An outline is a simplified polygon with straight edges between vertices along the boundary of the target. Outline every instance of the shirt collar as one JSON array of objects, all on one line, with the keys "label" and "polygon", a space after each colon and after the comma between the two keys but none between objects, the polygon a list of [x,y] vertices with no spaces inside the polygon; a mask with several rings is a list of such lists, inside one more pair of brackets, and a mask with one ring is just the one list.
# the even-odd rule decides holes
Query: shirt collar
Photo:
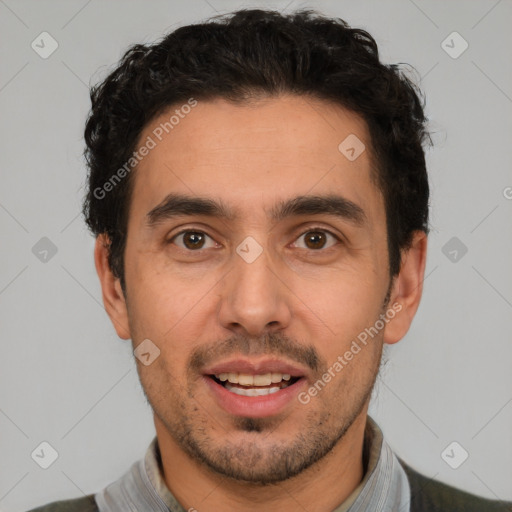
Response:
[{"label": "shirt collar", "polygon": [[378,510],[384,512],[410,512],[410,489],[407,476],[394,453],[384,439],[382,431],[371,417],[367,416],[364,438],[363,455],[364,477],[360,483],[343,503],[332,512],[363,512],[369,510]]},{"label": "shirt collar", "polygon": [[[410,512],[410,490],[407,477],[397,458],[385,441],[381,430],[371,417],[367,416],[364,438],[363,457],[364,477],[358,486],[342,504],[332,512],[361,512],[369,510]],[[138,510],[166,512],[186,512],[171,493],[164,481],[161,456],[156,436],[148,448],[144,458],[133,465],[130,471],[95,496],[100,512],[123,512],[127,510]]]}]

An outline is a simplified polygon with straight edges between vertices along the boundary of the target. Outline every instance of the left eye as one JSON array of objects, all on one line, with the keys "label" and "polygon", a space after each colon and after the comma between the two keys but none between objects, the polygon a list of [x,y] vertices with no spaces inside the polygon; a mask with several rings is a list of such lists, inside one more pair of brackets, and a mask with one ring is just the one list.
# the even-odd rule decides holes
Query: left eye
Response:
[{"label": "left eye", "polygon": [[[336,241],[340,239],[328,231],[321,229],[310,229],[299,236],[298,240],[304,237],[305,243],[306,245],[301,248],[312,250],[325,249],[325,245],[327,242],[329,236]],[[329,247],[336,244],[334,243]]]}]

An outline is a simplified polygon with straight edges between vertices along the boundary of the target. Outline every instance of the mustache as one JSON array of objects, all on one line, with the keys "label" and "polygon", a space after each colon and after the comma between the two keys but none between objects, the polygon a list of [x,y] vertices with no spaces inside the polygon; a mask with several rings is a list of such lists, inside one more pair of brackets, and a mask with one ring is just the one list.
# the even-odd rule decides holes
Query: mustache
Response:
[{"label": "mustache", "polygon": [[320,367],[326,366],[318,354],[317,350],[311,345],[303,345],[280,333],[268,333],[256,338],[252,338],[239,335],[235,335],[223,341],[208,343],[207,345],[198,347],[194,349],[189,359],[188,370],[194,372],[199,372],[202,368],[223,357],[235,354],[240,354],[246,356],[283,356],[289,360],[293,361],[309,368],[316,373]]}]

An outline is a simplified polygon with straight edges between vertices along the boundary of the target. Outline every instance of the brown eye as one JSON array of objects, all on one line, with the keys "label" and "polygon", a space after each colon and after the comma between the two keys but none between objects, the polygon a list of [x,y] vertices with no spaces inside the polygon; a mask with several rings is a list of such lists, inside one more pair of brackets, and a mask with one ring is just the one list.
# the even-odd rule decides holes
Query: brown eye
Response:
[{"label": "brown eye", "polygon": [[[313,250],[325,249],[329,237],[335,240],[340,240],[327,230],[313,230],[311,229],[306,232],[302,233],[298,239],[299,240],[302,238],[304,241],[304,246],[298,246],[301,248]],[[331,246],[327,247],[328,248],[336,244],[332,244]]]},{"label": "brown eye", "polygon": [[325,244],[326,238],[324,233],[318,232],[311,232],[306,234],[305,243],[310,249],[318,249],[322,248]]},{"label": "brown eye", "polygon": [[207,239],[212,239],[206,233],[199,231],[195,231],[190,230],[186,231],[183,231],[174,236],[169,242],[174,242],[177,240],[181,240],[181,244],[177,244],[178,246],[192,251],[205,248],[205,243]]}]

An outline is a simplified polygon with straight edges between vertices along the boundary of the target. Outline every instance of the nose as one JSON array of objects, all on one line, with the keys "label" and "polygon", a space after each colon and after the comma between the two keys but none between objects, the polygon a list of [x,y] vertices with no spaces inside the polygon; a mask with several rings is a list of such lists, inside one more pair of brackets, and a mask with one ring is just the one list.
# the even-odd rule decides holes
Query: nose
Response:
[{"label": "nose", "polygon": [[286,278],[283,274],[283,268],[271,258],[268,250],[264,249],[262,253],[252,262],[243,258],[237,253],[233,254],[233,270],[227,274],[221,294],[221,303],[219,313],[219,320],[222,326],[238,334],[254,337],[285,329],[289,324],[291,317],[290,302],[292,293],[286,285]]}]

